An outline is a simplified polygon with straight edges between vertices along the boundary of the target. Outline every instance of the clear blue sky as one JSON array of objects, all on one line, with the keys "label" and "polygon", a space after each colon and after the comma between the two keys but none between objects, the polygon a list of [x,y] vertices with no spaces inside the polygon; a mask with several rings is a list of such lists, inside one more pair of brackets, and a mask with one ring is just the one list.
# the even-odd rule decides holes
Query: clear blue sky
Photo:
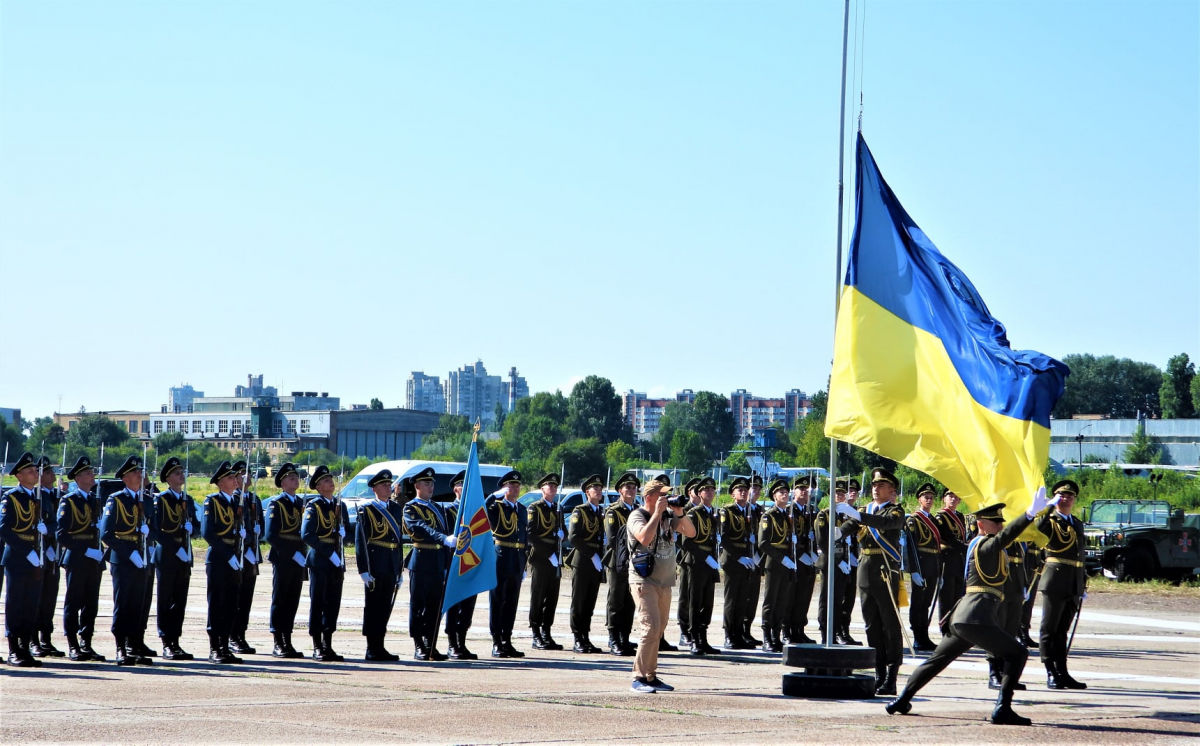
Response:
[{"label": "clear blue sky", "polygon": [[[79,409],[158,408],[169,385],[188,382],[212,395],[227,395],[251,371],[286,389],[326,390],[349,402],[401,404],[410,370],[440,375],[480,357],[494,374],[516,365],[534,390],[564,389],[591,372],[651,394],[745,387],[760,395],[824,388],[831,361],[842,3],[826,2],[168,2],[4,0],[0,4],[0,273],[5,291],[0,406],[21,406],[26,417]],[[864,131],[882,171],[914,219],[973,280],[1016,346],[1059,356],[1086,351],[1164,364],[1178,351],[1200,358],[1200,6],[1194,1],[1090,2],[876,2],[860,7],[857,63],[864,104]],[[851,214],[853,154],[847,154],[847,212]]]}]

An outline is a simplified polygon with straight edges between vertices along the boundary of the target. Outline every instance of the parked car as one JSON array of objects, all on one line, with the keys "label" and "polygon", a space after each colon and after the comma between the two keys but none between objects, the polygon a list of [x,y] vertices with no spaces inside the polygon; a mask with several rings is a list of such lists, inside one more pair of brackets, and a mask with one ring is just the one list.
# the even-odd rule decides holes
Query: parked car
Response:
[{"label": "parked car", "polygon": [[1099,499],[1091,504],[1085,527],[1085,563],[1090,574],[1101,572],[1118,580],[1155,578],[1180,579],[1200,572],[1200,514],[1185,515],[1182,509],[1172,509],[1168,502],[1160,500],[1111,500]]}]

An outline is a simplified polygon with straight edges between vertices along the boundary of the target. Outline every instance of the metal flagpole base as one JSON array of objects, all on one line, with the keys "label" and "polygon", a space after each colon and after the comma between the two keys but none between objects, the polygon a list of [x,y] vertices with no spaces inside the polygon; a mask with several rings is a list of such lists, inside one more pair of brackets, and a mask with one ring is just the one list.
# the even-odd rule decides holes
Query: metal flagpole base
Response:
[{"label": "metal flagpole base", "polygon": [[784,674],[782,680],[782,692],[785,696],[826,699],[866,699],[875,697],[876,680],[873,674],[854,674],[855,669],[874,668],[876,660],[874,648],[862,646],[829,646],[818,644],[794,644],[785,646],[782,663],[786,666],[806,669],[803,673],[793,672]]}]

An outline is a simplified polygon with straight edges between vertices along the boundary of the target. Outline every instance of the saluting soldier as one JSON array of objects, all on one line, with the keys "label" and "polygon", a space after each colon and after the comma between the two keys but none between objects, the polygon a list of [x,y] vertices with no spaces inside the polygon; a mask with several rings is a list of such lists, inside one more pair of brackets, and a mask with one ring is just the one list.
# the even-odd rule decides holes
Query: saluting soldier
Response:
[{"label": "saluting soldier", "polygon": [[965,555],[967,536],[966,522],[956,508],[962,500],[952,491],[945,489],[942,494],[943,507],[934,517],[941,540],[940,560],[941,564],[941,587],[938,593],[938,612],[940,620],[946,618],[964,592]]},{"label": "saluting soldier", "polygon": [[606,624],[609,634],[608,649],[611,654],[621,656],[631,656],[636,654],[637,646],[630,642],[635,606],[629,586],[628,575],[629,552],[625,529],[630,513],[634,510],[636,494],[642,483],[633,472],[626,472],[619,476],[615,484],[619,497],[605,512],[605,549],[603,561],[606,570],[607,592]]},{"label": "saluting soldier", "polygon": [[[830,600],[830,574],[833,578],[833,642],[845,645],[861,645],[851,637],[848,628],[843,628],[841,614],[842,600],[845,595],[853,592],[850,582],[851,572],[849,547],[855,534],[854,527],[844,525],[848,519],[834,507],[834,554],[832,558],[828,556],[830,510],[829,506],[819,511],[814,521],[814,532],[820,556],[821,579],[818,600],[818,622],[822,642],[826,642],[826,622]],[[831,501],[834,506],[844,504],[848,483],[847,479],[837,479],[834,485]]]},{"label": "saluting soldier", "polygon": [[690,579],[687,603],[688,607],[689,633],[691,640],[690,653],[698,656],[717,654],[721,651],[711,646],[707,637],[708,628],[711,622],[716,584],[719,578],[718,552],[720,544],[720,526],[717,514],[712,505],[716,492],[716,484],[712,478],[706,477],[698,481],[696,488],[700,503],[687,509],[686,515],[695,527],[696,533],[691,537],[684,537],[682,544],[684,554],[682,563],[689,568]]},{"label": "saluting soldier", "polygon": [[316,467],[307,485],[319,494],[307,502],[302,521],[301,538],[308,547],[307,557],[310,597],[309,631],[314,643],[313,659],[322,662],[339,662],[345,659],[332,648],[332,635],[336,630],[343,589],[345,566],[343,545],[347,520],[343,505],[334,495],[335,483],[328,467],[323,464]]},{"label": "saluting soldier", "polygon": [[790,594],[787,619],[783,628],[783,641],[793,644],[810,644],[814,642],[805,633],[816,577],[817,553],[814,521],[816,514],[816,506],[810,503],[811,480],[809,476],[799,476],[793,481],[791,502],[788,507],[790,527],[792,532],[796,565],[791,583],[787,590]]},{"label": "saluting soldier", "polygon": [[572,592],[570,616],[570,624],[574,639],[573,652],[587,654],[600,653],[600,649],[590,642],[590,627],[599,587],[604,578],[602,559],[604,548],[604,529],[601,503],[604,495],[604,482],[597,473],[584,478],[581,486],[587,499],[572,511],[568,535],[573,546],[566,560],[572,568]]},{"label": "saluting soldier", "polygon": [[48,457],[42,456],[38,461],[40,472],[40,520],[47,528],[47,532],[43,538],[45,561],[42,574],[43,582],[36,624],[37,636],[30,643],[31,654],[38,657],[63,657],[64,653],[52,644],[51,637],[54,627],[54,620],[60,582],[59,551],[57,539],[57,508],[61,493],[56,487],[56,475]]},{"label": "saluting soldier", "polygon": [[[676,604],[676,619],[680,629],[679,647],[689,650],[691,646],[689,610],[687,598],[690,591],[690,573],[691,567],[683,562],[684,557],[683,544],[684,538],[682,534],[677,533],[675,537],[675,544],[676,550],[675,559],[678,569],[679,592]],[[700,478],[692,478],[683,485],[682,492],[688,498],[689,502],[685,509],[685,514],[693,507],[701,503],[696,491],[696,486],[699,482]]]},{"label": "saluting soldier", "polygon": [[948,624],[948,632],[931,655],[911,675],[900,696],[884,708],[890,714],[910,712],[912,699],[920,689],[958,657],[973,646],[978,646],[1004,662],[1001,689],[990,719],[994,724],[1029,725],[1030,720],[1015,713],[1011,706],[1014,688],[1019,681],[1028,656],[1027,649],[996,624],[1009,570],[1005,550],[1048,504],[1044,486],[1035,495],[1026,513],[1004,525],[1003,520],[1003,503],[988,506],[975,513],[980,534],[969,544],[965,597],[956,607]]},{"label": "saluting soldier", "polygon": [[124,488],[108,497],[100,524],[102,540],[108,548],[113,587],[113,604],[112,631],[116,640],[116,662],[118,666],[151,664],[150,656],[137,654],[138,643],[144,637],[143,611],[146,578],[148,574],[145,556],[149,528],[140,495],[143,486],[142,459],[132,455],[115,471],[115,476],[123,481]]},{"label": "saluting soldier", "polygon": [[412,541],[413,550],[408,557],[408,568],[410,572],[410,633],[414,642],[414,659],[424,661],[443,661],[448,657],[437,649],[434,642],[447,573],[456,543],[453,530],[440,506],[432,501],[435,472],[431,466],[411,477],[416,496],[404,506],[404,526]]},{"label": "saluting soldier", "polygon": [[367,642],[365,660],[388,662],[400,660],[398,656],[389,652],[384,645],[388,622],[394,607],[396,593],[401,583],[403,570],[402,530],[392,517],[387,506],[394,478],[390,470],[382,469],[367,481],[376,498],[360,506],[355,529],[355,541],[357,569],[365,586],[365,597],[362,632]]},{"label": "saluting soldier", "polygon": [[240,522],[246,532],[241,551],[241,581],[238,587],[237,606],[232,627],[230,645],[233,652],[240,654],[254,654],[257,650],[247,642],[246,637],[261,556],[261,543],[266,539],[263,532],[264,516],[261,500],[250,488],[251,483],[246,461],[239,460],[232,466],[238,474],[238,490],[234,493],[235,503],[239,509]]},{"label": "saluting soldier", "polygon": [[1067,671],[1068,635],[1086,592],[1086,571],[1084,561],[1084,528],[1082,522],[1071,514],[1079,491],[1078,483],[1068,479],[1057,482],[1053,487],[1053,493],[1059,499],[1053,509],[1038,517],[1036,528],[1050,539],[1044,549],[1045,562],[1038,590],[1042,596],[1042,609],[1039,642],[1040,657],[1047,670],[1047,686],[1052,689],[1086,689],[1086,684],[1075,680]]},{"label": "saluting soldier", "polygon": [[63,606],[63,626],[68,642],[68,658],[77,661],[106,661],[105,657],[95,652],[92,645],[104,559],[98,526],[102,508],[100,498],[92,492],[97,482],[89,457],[81,456],[67,472],[67,478],[74,481],[75,488],[61,498],[57,518],[57,537],[62,556],[62,566],[66,568],[66,583]]},{"label": "saluting soldier", "polygon": [[43,548],[48,529],[41,519],[41,513],[36,491],[39,482],[37,463],[31,453],[25,451],[9,469],[8,474],[17,477],[18,485],[8,490],[0,499],[0,535],[4,541],[2,561],[7,585],[7,594],[5,604],[5,631],[9,647],[8,664],[20,667],[37,667],[43,665],[30,653],[30,644],[35,634],[45,560]]},{"label": "saluting soldier", "polygon": [[488,501],[487,510],[496,549],[497,586],[490,591],[490,629],[493,639],[492,657],[500,658],[524,658],[524,653],[514,648],[511,639],[528,551],[528,527],[526,511],[518,504],[521,488],[521,474],[513,469],[500,478],[500,487],[505,491],[501,499],[492,498]]},{"label": "saluting soldier", "polygon": [[289,462],[283,464],[274,474],[273,481],[281,493],[268,500],[265,518],[265,536],[270,548],[267,559],[272,563],[272,596],[269,621],[274,643],[272,655],[279,658],[292,659],[304,658],[304,654],[295,649],[291,639],[303,585],[307,572],[307,548],[301,537],[301,526],[305,502],[296,494],[301,480],[296,465]]},{"label": "saluting soldier", "polygon": [[725,572],[724,585],[724,607],[725,647],[732,649],[754,649],[759,642],[747,638],[745,634],[745,620],[750,612],[745,611],[751,600],[752,580],[756,572],[754,538],[756,517],[748,501],[750,481],[742,476],[731,481],[730,489],[735,503],[720,509],[720,567]]},{"label": "saluting soldier", "polygon": [[202,506],[201,535],[209,546],[206,563],[208,613],[206,627],[210,643],[209,662],[225,664],[241,663],[242,659],[234,655],[229,647],[241,574],[240,548],[244,539],[244,527],[238,519],[237,506],[233,493],[237,487],[239,478],[230,461],[222,461],[209,480],[219,491],[207,495]]},{"label": "saluting soldier", "polygon": [[788,605],[791,599],[788,589],[792,582],[796,568],[794,536],[788,510],[789,490],[787,481],[783,479],[774,479],[767,491],[774,504],[764,511],[760,520],[757,538],[757,547],[765,574],[765,590],[762,609],[763,651],[777,653],[783,651],[783,643],[780,637],[784,623],[788,616]]},{"label": "saluting soldier", "polygon": [[167,483],[167,489],[155,495],[150,537],[155,541],[151,550],[158,578],[157,617],[158,633],[163,644],[163,658],[170,660],[192,660],[194,656],[181,648],[179,644],[186,607],[193,561],[191,538],[197,535],[198,525],[195,502],[185,491],[184,464],[176,457],[169,457],[160,470],[159,480]]},{"label": "saluting soldier", "polygon": [[563,646],[555,641],[551,635],[560,589],[563,558],[561,552],[562,541],[564,537],[562,518],[557,500],[560,478],[557,474],[547,473],[536,484],[543,497],[529,506],[527,518],[529,537],[529,556],[528,563],[530,578],[529,622],[532,632],[534,648],[540,650],[562,650]]},{"label": "saluting soldier", "polygon": [[928,634],[930,611],[933,606],[939,586],[941,535],[931,512],[936,496],[936,489],[932,483],[924,483],[918,487],[917,494],[918,507],[906,518],[906,528],[915,546],[921,583],[917,583],[917,575],[913,574],[909,602],[909,615],[910,627],[913,633],[913,643],[915,652],[931,652],[935,647]]},{"label": "saluting soldier", "polygon": [[[445,616],[445,629],[448,639],[448,657],[457,660],[476,660],[479,656],[467,649],[465,639],[472,624],[477,595],[470,595],[449,608]],[[458,515],[461,508],[466,473],[464,469],[452,477],[450,484],[456,498],[447,512],[450,525],[456,528],[458,524]]]}]

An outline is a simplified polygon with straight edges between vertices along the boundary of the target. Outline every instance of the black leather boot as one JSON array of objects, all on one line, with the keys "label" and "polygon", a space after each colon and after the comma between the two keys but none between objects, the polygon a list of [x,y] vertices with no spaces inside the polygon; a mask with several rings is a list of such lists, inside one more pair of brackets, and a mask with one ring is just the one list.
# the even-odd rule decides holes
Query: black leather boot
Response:
[{"label": "black leather boot", "polygon": [[285,639],[283,633],[279,632],[275,632],[273,635],[274,646],[271,655],[277,658],[288,658]]},{"label": "black leather boot", "polygon": [[21,646],[19,638],[14,635],[8,636],[9,650],[8,663],[13,666],[20,667],[32,667],[35,665],[30,660],[26,660],[25,654]]},{"label": "black leather boot", "polygon": [[1047,673],[1047,687],[1050,689],[1064,689],[1068,687],[1061,681],[1057,667],[1056,662],[1051,660],[1046,660],[1044,663]]},{"label": "black leather boot", "polygon": [[751,625],[749,622],[745,622],[742,626],[741,635],[744,640],[749,644],[750,648],[756,648],[760,646],[763,641],[754,638],[751,631]]},{"label": "black leather boot", "polygon": [[1068,672],[1067,667],[1066,656],[1060,656],[1057,661],[1057,668],[1060,683],[1067,689],[1080,690],[1087,689],[1087,685],[1074,679]]},{"label": "black leather boot", "polygon": [[78,640],[76,634],[67,634],[68,648],[68,658],[73,661],[86,661],[90,659],[80,650]]},{"label": "black leather boot", "polygon": [[332,647],[332,632],[326,632],[322,634],[324,650],[328,660],[334,662],[340,662],[344,661],[344,657],[338,654]]},{"label": "black leather boot", "polygon": [[532,641],[531,645],[534,650],[544,650],[548,649],[542,635],[542,630],[540,626],[531,626],[532,637]]},{"label": "black leather boot", "polygon": [[136,665],[136,656],[130,652],[126,638],[117,638],[116,643],[116,652],[115,661],[117,666],[132,666]]},{"label": "black leather boot", "polygon": [[[158,652],[149,648],[145,643],[143,638],[140,633],[137,637],[131,638],[127,645],[127,652],[131,653],[139,658],[138,663],[143,665],[141,658],[149,658],[157,656]],[[150,665],[146,662],[145,665]]]},{"label": "black leather boot", "polygon": [[687,630],[681,629],[678,645],[679,649],[690,649],[693,642],[691,636]]},{"label": "black leather boot", "polygon": [[1003,688],[998,696],[995,707],[991,715],[990,719],[993,724],[1012,725],[1021,725],[1026,726],[1031,725],[1031,720],[1014,712],[1011,706],[1013,692],[1011,688]]},{"label": "black leather boot", "polygon": [[995,659],[988,659],[989,673],[988,688],[994,690],[1000,690],[1002,687],[1002,666],[1001,662]]},{"label": "black leather boot", "polygon": [[171,638],[163,638],[163,658],[169,660],[176,660],[181,661],[194,659],[193,655],[183,650],[179,645],[177,639]]},{"label": "black leather boot", "polygon": [[897,691],[897,680],[899,664],[891,663],[885,666],[883,682],[878,686],[875,693],[881,696],[894,696]]},{"label": "black leather boot", "polygon": [[232,635],[230,639],[230,643],[231,651],[238,654],[254,654],[257,652],[255,648],[249,645],[245,638],[245,632]]},{"label": "black leather boot", "polygon": [[429,653],[431,661],[444,661],[448,659],[447,655],[439,651],[434,640],[431,638],[424,638],[425,645]]},{"label": "black leather boot", "polygon": [[911,710],[911,701],[913,694],[906,688],[898,698],[890,702],[885,706],[885,710],[889,715],[898,714],[907,715]]},{"label": "black leather boot", "polygon": [[303,653],[294,648],[291,638],[291,632],[283,633],[284,649],[285,654],[283,657],[290,659],[301,659],[305,657]]},{"label": "black leather boot", "polygon": [[39,646],[42,652],[42,656],[47,657],[64,657],[65,654],[54,646],[51,641],[49,632],[42,632],[40,635]]},{"label": "black leather boot", "polygon": [[842,644],[861,646],[861,642],[856,640],[850,636],[848,625],[841,627],[840,635]]},{"label": "black leather boot", "polygon": [[542,637],[544,644],[544,649],[552,651],[563,650],[564,646],[556,642],[551,635],[551,629],[549,625],[546,625],[541,628]]},{"label": "black leather boot", "polygon": [[230,645],[230,638],[226,636],[221,636],[220,639],[221,649],[226,659],[224,663],[237,664],[243,663],[243,659],[233,654]]},{"label": "black leather boot", "polygon": [[609,628],[608,649],[610,654],[620,656],[624,654],[623,649],[620,643],[620,633],[613,629]]},{"label": "black leather boot", "polygon": [[493,634],[493,648],[491,653],[492,657],[499,658],[508,658],[510,657],[505,648],[503,635]]},{"label": "black leather boot", "polygon": [[521,658],[525,657],[525,653],[514,648],[511,642],[511,633],[506,633],[503,638],[503,645],[508,657],[513,658]]},{"label": "black leather boot", "polygon": [[619,631],[620,636],[619,640],[621,647],[623,656],[635,656],[637,652],[637,644],[632,643],[629,638],[629,633],[625,631]]},{"label": "black leather boot", "polygon": [[81,654],[87,655],[89,660],[100,662],[106,662],[106,657],[96,652],[92,647],[90,638],[84,637],[80,641],[80,650]]},{"label": "black leather boot", "polygon": [[314,650],[312,657],[313,660],[323,662],[328,662],[332,660],[328,658],[327,659],[324,644],[324,639],[322,635],[316,634],[318,635],[312,635]]},{"label": "black leather boot", "polygon": [[705,655],[716,655],[721,653],[722,650],[712,647],[707,636],[708,628],[701,628],[700,632],[701,642],[701,649]]}]

